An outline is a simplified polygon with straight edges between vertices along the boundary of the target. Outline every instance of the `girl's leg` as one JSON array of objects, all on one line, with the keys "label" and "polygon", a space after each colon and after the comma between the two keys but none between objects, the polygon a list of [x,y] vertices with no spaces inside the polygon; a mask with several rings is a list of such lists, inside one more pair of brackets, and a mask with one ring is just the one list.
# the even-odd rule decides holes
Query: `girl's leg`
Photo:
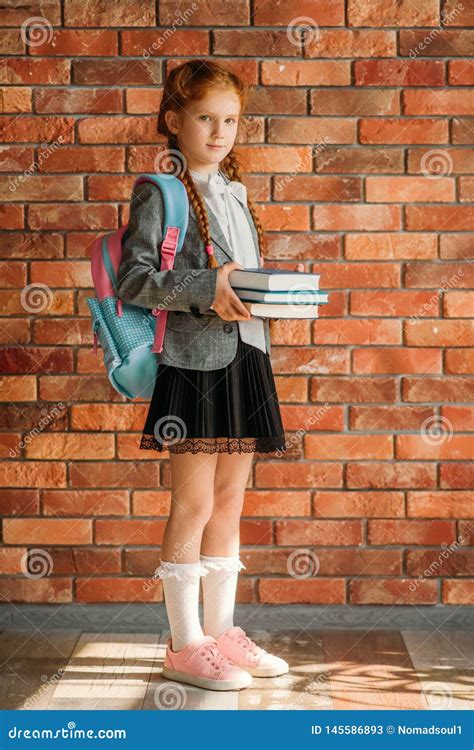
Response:
[{"label": "girl's leg", "polygon": [[233,621],[238,574],[239,570],[244,567],[239,558],[240,537],[240,522],[245,492],[254,453],[223,453],[218,456],[214,486],[214,502],[211,516],[204,529],[201,548],[201,561],[208,571],[208,575],[202,578],[204,618],[204,632],[217,638],[223,631],[233,626]]},{"label": "girl's leg", "polygon": [[198,562],[203,530],[212,513],[214,493],[214,480],[218,454],[196,453],[185,452],[180,454],[169,451],[171,475],[171,508],[162,543],[161,554],[163,560],[178,562]]},{"label": "girl's leg", "polygon": [[202,547],[201,560],[210,573],[202,579],[204,610],[204,633],[218,639],[219,651],[235,665],[258,677],[273,677],[287,673],[290,667],[285,660],[262,649],[249,638],[241,627],[235,627],[233,621],[238,572],[243,566],[239,558],[239,537],[240,519],[245,491],[253,454],[224,454],[219,455],[216,471],[213,512],[204,530]]},{"label": "girl's leg", "polygon": [[212,512],[214,475],[217,458],[216,454],[195,454],[189,453],[175,454],[170,451],[170,462],[172,483],[170,515],[166,527],[161,550],[161,563],[156,573],[163,579],[164,596],[170,626],[173,651],[179,651],[190,643],[198,641],[204,637],[199,618],[199,591],[200,577],[207,572],[203,567],[199,559],[199,552],[203,530]]}]

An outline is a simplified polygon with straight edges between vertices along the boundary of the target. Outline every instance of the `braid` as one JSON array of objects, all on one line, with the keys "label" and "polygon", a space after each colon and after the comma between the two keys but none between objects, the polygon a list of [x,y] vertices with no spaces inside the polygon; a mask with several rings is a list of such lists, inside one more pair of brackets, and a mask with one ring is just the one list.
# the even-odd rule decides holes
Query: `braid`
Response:
[{"label": "braid", "polygon": [[[171,161],[178,160],[182,164],[172,166],[172,173],[180,179],[186,190],[190,204],[196,216],[199,232],[208,255],[207,268],[218,268],[219,264],[214,255],[206,204],[192,177],[179,144],[178,134],[172,132],[168,126],[166,115],[170,110],[176,113],[185,109],[189,101],[200,99],[211,87],[219,87],[232,90],[238,95],[241,103],[241,109],[244,110],[252,87],[222,65],[212,60],[199,60],[195,59],[182,64],[172,69],[167,75],[157,121],[157,132],[165,137],[168,151],[172,154]],[[258,240],[258,256],[263,260],[266,248],[266,237],[254,201],[247,195],[247,205],[256,229]],[[229,179],[241,182],[240,167],[236,153],[232,149],[219,165]],[[272,331],[274,320],[270,319],[270,331]]]},{"label": "braid", "polygon": [[[209,225],[208,216],[204,201],[187,167],[177,175],[184,185],[196,216],[200,233],[206,248],[212,249],[212,244]],[[242,181],[240,171],[240,166],[233,148],[222,162],[222,168],[230,180]],[[266,245],[264,232],[254,203],[247,192],[247,204],[256,228],[258,239],[258,250],[261,258]],[[176,134],[170,132],[168,138],[168,150],[175,153],[180,153],[179,142]],[[209,252],[207,268],[220,267],[213,252]]]},{"label": "braid", "polygon": [[[258,246],[260,258],[263,258],[266,253],[266,240],[261,222],[254,203],[247,192],[247,204],[256,228],[258,237]],[[235,180],[242,181],[241,177],[239,164],[233,149],[232,149],[222,163],[223,170],[231,180]],[[275,325],[275,319],[269,318],[269,325],[270,333],[273,334]]]},{"label": "braid", "polygon": [[[209,247],[207,264],[207,268],[217,268],[219,264],[213,252],[207,210],[201,194],[197,188],[187,167],[182,169],[177,175],[184,185],[197,219],[199,231],[207,250]],[[247,204],[257,231],[259,255],[261,259],[266,246],[265,234],[254,203],[247,192]],[[236,180],[241,182],[240,166],[233,148],[222,162],[223,170],[230,180]],[[169,132],[167,148],[173,153],[181,153],[177,135]],[[273,334],[275,319],[269,318],[270,333]]]},{"label": "braid", "polygon": [[[256,228],[258,237],[258,246],[260,258],[264,255],[264,252],[266,245],[263,229],[254,203],[247,192],[247,204]],[[242,181],[240,171],[239,163],[233,149],[232,149],[223,161],[222,164],[224,171],[231,180]]]},{"label": "braid", "polygon": [[[200,233],[208,253],[207,267],[212,269],[220,266],[212,251],[212,245],[208,217],[203,198],[197,188],[187,167],[183,169],[176,176],[181,180],[187,192],[189,200],[194,210],[197,220]],[[168,149],[175,153],[180,153],[178,141],[176,134],[170,133],[168,137]]]}]

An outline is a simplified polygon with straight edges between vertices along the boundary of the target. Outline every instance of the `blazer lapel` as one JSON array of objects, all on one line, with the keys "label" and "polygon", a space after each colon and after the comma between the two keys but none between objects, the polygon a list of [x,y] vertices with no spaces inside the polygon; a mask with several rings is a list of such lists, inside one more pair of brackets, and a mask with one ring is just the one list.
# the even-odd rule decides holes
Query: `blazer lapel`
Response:
[{"label": "blazer lapel", "polygon": [[[221,228],[217,217],[206,203],[206,208],[208,216],[210,232],[212,241],[223,251],[230,261],[234,261],[235,259],[233,251],[226,238]],[[259,265],[260,265],[258,242],[258,235],[248,205],[240,204],[246,216],[250,226]],[[189,218],[197,224],[197,219],[190,203],[190,214]],[[230,179],[224,174],[226,184],[230,183]]]}]

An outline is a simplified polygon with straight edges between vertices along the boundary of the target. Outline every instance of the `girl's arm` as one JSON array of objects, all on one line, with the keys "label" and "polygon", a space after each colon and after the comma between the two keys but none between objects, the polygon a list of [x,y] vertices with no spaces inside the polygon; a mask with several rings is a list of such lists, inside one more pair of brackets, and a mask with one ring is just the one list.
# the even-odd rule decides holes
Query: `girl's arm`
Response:
[{"label": "girl's arm", "polygon": [[161,191],[150,183],[141,183],[135,187],[132,194],[128,229],[123,242],[121,261],[117,276],[117,295],[126,302],[150,309],[157,307],[168,310],[190,312],[191,307],[196,308],[202,313],[208,312],[215,299],[218,269],[189,269],[160,271],[161,258],[160,249],[163,238],[164,205]]}]

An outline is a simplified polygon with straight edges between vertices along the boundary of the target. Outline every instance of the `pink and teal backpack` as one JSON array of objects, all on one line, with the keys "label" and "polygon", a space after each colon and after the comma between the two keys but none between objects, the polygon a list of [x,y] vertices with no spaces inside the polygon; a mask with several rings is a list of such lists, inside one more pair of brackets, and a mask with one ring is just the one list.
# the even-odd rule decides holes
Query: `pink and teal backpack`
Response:
[{"label": "pink and teal backpack", "polygon": [[[91,259],[91,270],[96,296],[86,298],[91,315],[94,340],[94,353],[97,353],[97,342],[102,346],[104,363],[110,382],[117,391],[128,398],[151,398],[155,384],[158,366],[155,354],[162,351],[168,311],[156,308],[151,310],[124,302],[116,295],[117,275],[122,253],[122,239],[129,225],[124,225],[120,229],[97,238],[92,248]],[[169,270],[173,268],[176,253],[181,251],[188,225],[188,196],[183,184],[175,175],[161,174],[146,174],[137,178],[134,185],[147,181],[156,185],[162,192],[165,213],[164,220],[160,270]],[[157,260],[160,254],[157,246]]]}]

